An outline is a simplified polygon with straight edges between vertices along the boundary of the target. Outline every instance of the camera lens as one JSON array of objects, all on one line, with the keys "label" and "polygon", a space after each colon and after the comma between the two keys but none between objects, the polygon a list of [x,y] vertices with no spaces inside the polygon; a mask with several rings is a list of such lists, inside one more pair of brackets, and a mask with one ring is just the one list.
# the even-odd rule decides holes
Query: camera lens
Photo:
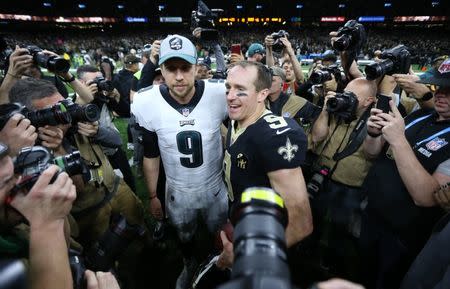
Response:
[{"label": "camera lens", "polygon": [[327,111],[330,112],[334,112],[341,111],[345,110],[348,106],[349,105],[347,99],[337,96],[336,97],[328,99],[327,104]]},{"label": "camera lens", "polygon": [[97,121],[100,117],[100,113],[99,109],[96,105],[92,104],[89,104],[81,106],[77,104],[72,104],[67,108],[70,113],[72,120],[72,124],[75,124],[81,121],[82,122],[92,122]]},{"label": "camera lens", "polygon": [[337,38],[333,44],[333,46],[336,50],[340,51],[344,51],[345,50],[349,47],[351,40],[351,36],[345,34]]},{"label": "camera lens", "polygon": [[235,224],[234,235],[235,261],[232,273],[232,278],[243,276],[250,276],[255,274],[270,275],[289,279],[289,270],[287,264],[285,234],[285,228],[287,224],[287,213],[283,201],[280,196],[271,189],[267,188],[262,188],[254,187],[245,190],[241,196],[241,202],[233,208],[231,220]]},{"label": "camera lens", "polygon": [[385,59],[378,63],[373,63],[365,67],[366,78],[369,80],[373,80],[379,77],[389,73],[393,69],[394,65],[393,61],[389,59]]},{"label": "camera lens", "polygon": [[332,76],[330,72],[325,70],[320,70],[313,72],[310,77],[311,82],[314,84],[321,84],[332,79]]},{"label": "camera lens", "polygon": [[55,164],[60,167],[62,171],[64,171],[70,176],[71,176],[84,173],[83,172],[83,165],[81,157],[79,151],[76,151],[72,153],[67,155],[54,158],[54,164]]},{"label": "camera lens", "polygon": [[61,124],[67,124],[71,123],[72,119],[69,113],[63,108],[59,105],[52,106],[53,107],[35,111],[28,112],[25,117],[28,118],[33,126],[37,127],[41,127],[47,125],[55,126]]},{"label": "camera lens", "polygon": [[69,71],[70,67],[70,62],[67,60],[61,57],[60,57],[53,56],[49,58],[47,62],[47,67],[49,71],[51,71],[61,73],[65,73]]}]

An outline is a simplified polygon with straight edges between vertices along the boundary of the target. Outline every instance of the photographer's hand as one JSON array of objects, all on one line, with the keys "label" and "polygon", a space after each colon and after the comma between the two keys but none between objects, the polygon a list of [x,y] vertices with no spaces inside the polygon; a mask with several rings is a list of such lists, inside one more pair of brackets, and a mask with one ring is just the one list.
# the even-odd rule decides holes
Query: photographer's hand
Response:
[{"label": "photographer's hand", "polygon": [[405,137],[405,125],[404,120],[398,109],[395,104],[394,101],[390,100],[389,103],[392,113],[386,114],[388,113],[381,113],[377,115],[383,120],[377,121],[379,125],[383,126],[382,131],[384,139],[393,147],[401,145],[409,145]]},{"label": "photographer's hand", "polygon": [[14,114],[8,121],[4,127],[0,132],[0,141],[8,145],[9,147],[9,155],[13,157],[17,155],[20,149],[29,146],[33,146],[38,136],[38,135],[34,126],[32,126],[30,120],[26,119],[23,115],[19,114]]},{"label": "photographer's hand", "polygon": [[87,289],[120,289],[119,285],[113,274],[109,272],[101,272],[99,271],[95,273],[93,271],[87,270],[85,272],[85,277],[87,284]]},{"label": "photographer's hand", "polygon": [[60,169],[57,165],[52,165],[43,172],[29,192],[25,194],[18,193],[11,202],[11,206],[17,209],[30,223],[30,227],[46,227],[53,223],[64,224],[64,219],[69,213],[76,196],[76,191],[71,178],[64,172],[59,174],[54,183],[49,184],[53,177]]},{"label": "photographer's hand", "polygon": [[319,289],[364,289],[364,287],[360,285],[346,280],[336,278],[328,280],[319,283],[315,286]]},{"label": "photographer's hand", "polygon": [[78,133],[85,136],[90,137],[94,137],[97,133],[99,128],[99,124],[98,121],[97,121],[89,123],[90,122],[79,122],[78,125]]},{"label": "photographer's hand", "polygon": [[42,173],[28,194],[17,194],[10,204],[19,211],[30,223],[30,249],[29,259],[30,269],[29,274],[31,289],[38,289],[42,288],[53,289],[67,289],[72,288],[72,278],[69,265],[66,240],[64,234],[64,220],[71,210],[72,204],[76,197],[76,192],[72,181],[66,173],[59,174],[55,182],[50,184],[53,177],[60,169],[55,165],[52,165]]},{"label": "photographer's hand", "polygon": [[272,50],[272,47],[274,43],[274,40],[272,36],[271,35],[267,35],[265,38],[265,44],[266,48]]},{"label": "photographer's hand", "polygon": [[372,108],[370,112],[370,115],[367,121],[367,130],[369,134],[373,136],[377,135],[381,135],[381,131],[383,127],[379,122],[383,120],[384,119],[379,116],[383,111],[381,110],[376,108]]},{"label": "photographer's hand", "polygon": [[421,79],[416,75],[408,74],[407,74],[396,74],[392,75],[397,84],[408,94],[414,98],[419,99],[421,99],[426,93],[430,92],[430,90],[425,84],[417,83],[417,81]]},{"label": "photographer's hand", "polygon": [[216,266],[221,269],[231,268],[233,264],[234,260],[233,244],[228,238],[225,232],[221,230],[220,235],[222,241],[223,249],[216,263]]},{"label": "photographer's hand", "polygon": [[159,40],[155,40],[152,44],[151,52],[150,56],[150,60],[154,65],[158,66],[158,64],[160,49],[161,41]]},{"label": "photographer's hand", "polygon": [[60,155],[65,154],[65,152],[62,146],[62,142],[64,135],[64,133],[62,129],[57,126],[51,126],[47,125],[44,127],[39,127],[38,130],[38,135],[41,140],[42,140],[42,145],[52,150],[57,154]]}]

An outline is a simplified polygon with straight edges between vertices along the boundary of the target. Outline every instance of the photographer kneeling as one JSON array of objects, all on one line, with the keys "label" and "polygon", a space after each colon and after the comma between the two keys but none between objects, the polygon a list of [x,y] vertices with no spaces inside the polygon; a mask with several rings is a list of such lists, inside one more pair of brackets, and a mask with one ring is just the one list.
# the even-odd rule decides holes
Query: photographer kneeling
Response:
[{"label": "photographer kneeling", "polygon": [[326,96],[324,106],[312,129],[313,150],[318,155],[316,160],[313,164],[313,175],[307,186],[315,216],[315,236],[330,245],[324,250],[319,250],[322,257],[320,267],[329,267],[330,273],[337,273],[339,277],[344,277],[354,280],[358,270],[357,264],[358,256],[352,256],[356,248],[356,242],[359,237],[360,206],[364,198],[360,188],[371,164],[362,150],[362,144],[366,134],[365,124],[376,95],[376,87],[374,83],[363,78],[359,78],[350,82],[342,93],[329,92]]},{"label": "photographer kneeling", "polygon": [[[70,270],[68,258],[68,248],[64,232],[64,219],[69,213],[76,196],[75,185],[66,173],[59,173],[56,179],[52,182],[59,170],[57,166],[52,165],[41,174],[29,192],[20,191],[16,194],[11,193],[16,181],[12,160],[7,154],[7,146],[0,142],[0,211],[4,217],[12,210],[17,210],[29,222],[30,228],[29,248],[30,288],[47,288],[51,289],[72,288],[72,276]],[[20,250],[18,243],[12,243],[8,237],[8,228],[1,222],[1,229],[2,251],[7,248]]]}]

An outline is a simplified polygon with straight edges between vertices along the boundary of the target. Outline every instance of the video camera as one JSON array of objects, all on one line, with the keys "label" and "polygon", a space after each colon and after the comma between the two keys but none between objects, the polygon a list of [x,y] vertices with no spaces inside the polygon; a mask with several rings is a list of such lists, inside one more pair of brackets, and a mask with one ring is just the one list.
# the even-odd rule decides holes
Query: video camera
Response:
[{"label": "video camera", "polygon": [[83,174],[87,172],[87,168],[83,162],[79,150],[63,156],[54,157],[45,147],[39,146],[35,146],[31,147],[26,147],[20,150],[19,154],[14,162],[14,173],[22,175],[21,180],[12,190],[12,195],[24,189],[26,193],[29,191],[44,171],[53,164],[57,165],[61,170],[54,176],[51,182],[55,181],[59,173],[66,172],[70,176],[79,174]]},{"label": "video camera", "polygon": [[70,124],[74,125],[81,121],[82,122],[93,122],[98,120],[100,116],[100,109],[94,104],[81,105],[73,103],[71,99],[65,99],[50,107],[41,110],[31,111],[24,106],[18,103],[9,103],[0,105],[0,131],[5,126],[8,121],[13,115],[18,113],[23,115],[30,120],[31,124],[36,127],[42,127],[46,125],[50,125],[53,126],[61,124]]},{"label": "video camera", "polygon": [[359,102],[356,96],[353,92],[345,91],[342,93],[335,93],[335,97],[328,99],[327,103],[327,107],[326,109],[329,113],[333,114],[338,117],[341,117],[344,121],[349,122],[356,117],[356,111]]},{"label": "video camera", "polygon": [[359,23],[355,20],[349,20],[344,26],[339,28],[337,32],[337,38],[333,44],[333,48],[339,51],[357,51],[365,44],[367,36],[363,25]]},{"label": "video camera", "polygon": [[383,51],[380,57],[382,61],[368,65],[365,68],[366,78],[369,80],[373,80],[377,78],[386,74],[391,75],[397,73],[405,74],[409,72],[409,70],[411,63],[411,55],[407,47],[403,45],[399,45],[390,49]]},{"label": "video camera", "polygon": [[287,261],[285,231],[288,221],[287,210],[281,197],[271,189],[267,188],[254,187],[246,189],[242,194],[240,202],[233,207],[231,214],[231,221],[235,227],[233,239],[235,260],[234,262],[231,276],[232,280],[217,288],[222,289],[234,289],[238,288],[255,289],[275,288],[282,289],[294,288],[290,280],[290,273]]},{"label": "video camera", "polygon": [[28,49],[29,53],[33,58],[34,63],[41,67],[48,69],[50,72],[59,73],[65,73],[69,71],[70,67],[70,62],[63,58],[58,56],[45,54],[42,49],[37,46],[33,45],[28,45],[22,48]]},{"label": "video camera", "polygon": [[336,75],[341,73],[340,68],[336,65],[332,65],[328,67],[324,67],[320,70],[317,70],[312,73],[309,78],[312,83],[317,85],[318,84],[322,84],[326,82],[327,81],[332,80],[332,75],[335,75],[335,78],[337,82],[338,80],[337,76]]},{"label": "video camera", "polygon": [[199,0],[198,3],[197,10],[192,11],[191,20],[191,29],[193,30],[198,27],[202,28],[200,36],[200,39],[206,41],[218,41],[218,32],[216,28],[215,30],[215,25],[214,21],[218,18],[218,12],[222,12],[222,9],[209,9],[203,1]]},{"label": "video camera", "polygon": [[289,37],[289,33],[284,30],[280,30],[277,32],[275,32],[271,34],[272,39],[273,37],[274,42],[272,46],[272,49],[275,51],[280,51],[284,48],[284,44],[280,41],[280,38],[287,37],[285,38]]}]

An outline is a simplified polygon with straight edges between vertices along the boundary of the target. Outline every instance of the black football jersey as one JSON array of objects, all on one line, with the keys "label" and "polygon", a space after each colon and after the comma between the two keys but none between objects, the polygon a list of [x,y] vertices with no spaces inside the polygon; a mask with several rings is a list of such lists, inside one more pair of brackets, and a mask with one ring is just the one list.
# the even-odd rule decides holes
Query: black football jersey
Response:
[{"label": "black football jersey", "polygon": [[255,186],[271,187],[267,173],[282,169],[287,169],[300,167],[303,163],[307,147],[307,139],[302,129],[293,119],[276,116],[271,111],[266,111],[261,118],[253,124],[241,131],[236,131],[235,124],[233,121],[229,127],[227,136],[226,149],[224,160],[224,176],[231,202],[247,188]]}]

